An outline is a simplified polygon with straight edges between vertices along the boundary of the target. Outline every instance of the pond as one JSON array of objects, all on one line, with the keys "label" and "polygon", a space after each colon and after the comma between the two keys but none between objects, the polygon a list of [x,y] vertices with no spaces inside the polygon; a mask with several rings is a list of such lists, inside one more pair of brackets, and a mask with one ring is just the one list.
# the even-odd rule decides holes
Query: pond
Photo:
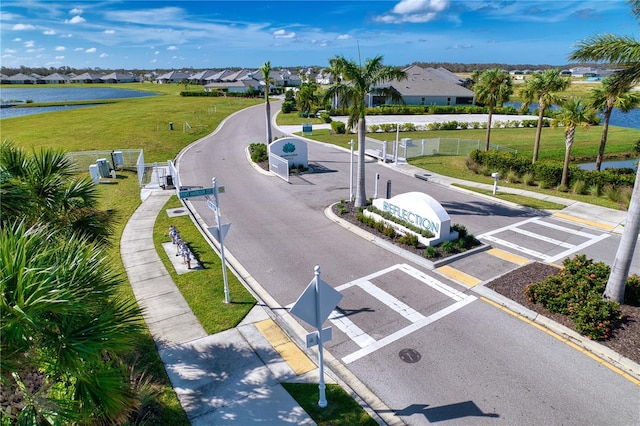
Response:
[{"label": "pond", "polygon": [[[633,159],[614,161],[603,161],[601,164],[601,170],[608,169],[630,168],[636,170],[637,170],[639,160],[637,159]],[[581,169],[584,170],[595,170],[595,161],[590,163],[585,163],[576,165]]]},{"label": "pond", "polygon": [[[156,96],[158,94],[147,92],[128,89],[108,88],[68,88],[64,87],[48,88],[43,87],[33,88],[6,88],[4,85],[0,90],[0,100],[3,104],[24,103],[28,101],[38,102],[53,102],[76,101],[132,98]],[[16,108],[8,107],[0,108],[0,119],[16,117],[54,111],[74,109],[89,106],[87,105],[74,105],[70,106],[57,106],[25,108]]]},{"label": "pond", "polygon": [[[619,108],[613,108],[609,123],[611,126],[615,126],[631,128],[640,129],[640,108],[633,109],[626,113],[623,113]],[[506,102],[504,106],[513,106],[519,110],[522,104],[519,102]],[[538,108],[538,103],[534,103],[529,106],[529,110],[531,113]],[[598,114],[601,120],[600,123],[602,123],[604,119],[603,114]],[[557,106],[554,106],[550,109],[557,109]]]}]

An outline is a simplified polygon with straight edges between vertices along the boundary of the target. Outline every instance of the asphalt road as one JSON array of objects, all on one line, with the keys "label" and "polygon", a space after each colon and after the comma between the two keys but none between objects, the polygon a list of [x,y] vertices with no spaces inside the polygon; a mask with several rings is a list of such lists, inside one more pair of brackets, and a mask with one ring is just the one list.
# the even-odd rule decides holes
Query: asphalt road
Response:
[{"label": "asphalt road", "polygon": [[[313,278],[314,265],[320,265],[323,280],[339,290],[345,296],[326,325],[333,325],[333,340],[324,345],[331,356],[379,397],[390,411],[407,424],[416,425],[444,422],[448,424],[593,425],[631,425],[640,422],[640,388],[602,364],[527,323],[481,300],[473,291],[442,274],[373,243],[331,221],[323,212],[326,207],[349,196],[349,153],[331,146],[309,142],[309,161],[316,172],[293,178],[290,184],[256,170],[245,157],[247,145],[265,140],[264,106],[260,105],[231,116],[217,131],[187,148],[177,160],[182,186],[210,186],[212,176],[226,189],[219,197],[223,223],[232,224],[224,246],[269,296],[275,313],[283,316]],[[379,195],[385,196],[387,180],[391,180],[392,195],[410,191],[424,191],[442,203],[454,222],[464,225],[475,236],[505,229],[492,235],[502,241],[520,241],[513,238],[550,228],[556,236],[564,226],[534,210],[507,206],[400,173],[370,160],[367,164],[367,196],[373,196],[375,172],[380,174]],[[517,266],[484,253],[461,262],[468,272],[484,280]],[[572,240],[579,232],[600,234],[575,225],[551,257],[584,243]],[[193,199],[191,203],[205,224],[215,226],[214,215],[203,200]],[[538,238],[529,249],[534,253],[548,253]],[[603,241],[613,241],[616,236],[607,236]]]}]

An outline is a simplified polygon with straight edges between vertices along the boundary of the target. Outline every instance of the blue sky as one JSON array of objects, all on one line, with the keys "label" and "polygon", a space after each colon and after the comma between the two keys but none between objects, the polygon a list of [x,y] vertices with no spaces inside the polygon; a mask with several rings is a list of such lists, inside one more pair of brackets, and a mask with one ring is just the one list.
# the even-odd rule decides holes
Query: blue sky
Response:
[{"label": "blue sky", "polygon": [[576,42],[595,34],[611,33],[635,37],[639,27],[625,0],[568,1],[558,0],[533,0],[487,1],[482,0],[308,1],[215,1],[122,1],[102,0],[84,1],[2,0],[0,8],[0,27],[1,65],[7,67],[61,67],[116,69],[256,68],[269,59],[274,67],[326,65],[331,57],[338,55],[357,60],[359,48],[361,60],[382,54],[385,64],[402,66],[416,61],[427,62],[531,64],[563,65]]}]

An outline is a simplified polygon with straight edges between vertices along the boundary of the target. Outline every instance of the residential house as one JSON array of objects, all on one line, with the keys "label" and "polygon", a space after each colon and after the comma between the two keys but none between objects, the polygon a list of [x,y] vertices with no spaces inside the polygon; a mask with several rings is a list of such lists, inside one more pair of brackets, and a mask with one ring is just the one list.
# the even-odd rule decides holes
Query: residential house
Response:
[{"label": "residential house", "polygon": [[128,83],[137,82],[138,78],[131,74],[127,74],[114,72],[101,77],[102,82],[113,84],[116,83]]},{"label": "residential house", "polygon": [[207,79],[217,74],[219,74],[218,73],[212,70],[205,70],[192,75],[188,78],[189,82],[192,84],[204,85],[207,83]]},{"label": "residential house", "polygon": [[183,80],[187,80],[191,77],[191,73],[180,71],[171,71],[161,75],[156,78],[156,83],[161,84],[179,83],[183,81]]},{"label": "residential house", "polygon": [[71,78],[70,81],[74,83],[101,83],[103,82],[102,77],[102,75],[94,73],[85,72],[85,73],[76,76]]},{"label": "residential house", "polygon": [[[405,69],[407,80],[394,80],[377,86],[387,88],[391,87],[399,93],[406,105],[469,105],[475,103],[474,92],[462,86],[464,81],[454,74],[443,68],[423,68],[417,65],[412,65]],[[368,106],[376,106],[391,103],[390,99],[383,96],[376,95],[374,90],[368,97]]]},{"label": "residential house", "polygon": [[19,73],[14,75],[7,78],[8,82],[11,84],[37,84],[37,79],[31,76],[23,74],[24,73]]},{"label": "residential house", "polygon": [[46,84],[63,84],[68,83],[70,82],[70,78],[64,75],[57,73],[55,73],[50,75],[42,77],[42,81]]}]

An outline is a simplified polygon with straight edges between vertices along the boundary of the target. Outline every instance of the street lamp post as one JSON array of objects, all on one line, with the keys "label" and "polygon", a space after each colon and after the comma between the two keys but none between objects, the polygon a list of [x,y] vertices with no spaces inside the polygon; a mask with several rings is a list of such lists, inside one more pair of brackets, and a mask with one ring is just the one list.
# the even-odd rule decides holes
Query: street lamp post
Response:
[{"label": "street lamp post", "polygon": [[350,191],[349,202],[353,202],[354,198],[353,189],[353,170],[354,162],[353,158],[354,154],[354,147],[355,143],[353,139],[349,142],[350,148],[350,174],[349,187]]}]

